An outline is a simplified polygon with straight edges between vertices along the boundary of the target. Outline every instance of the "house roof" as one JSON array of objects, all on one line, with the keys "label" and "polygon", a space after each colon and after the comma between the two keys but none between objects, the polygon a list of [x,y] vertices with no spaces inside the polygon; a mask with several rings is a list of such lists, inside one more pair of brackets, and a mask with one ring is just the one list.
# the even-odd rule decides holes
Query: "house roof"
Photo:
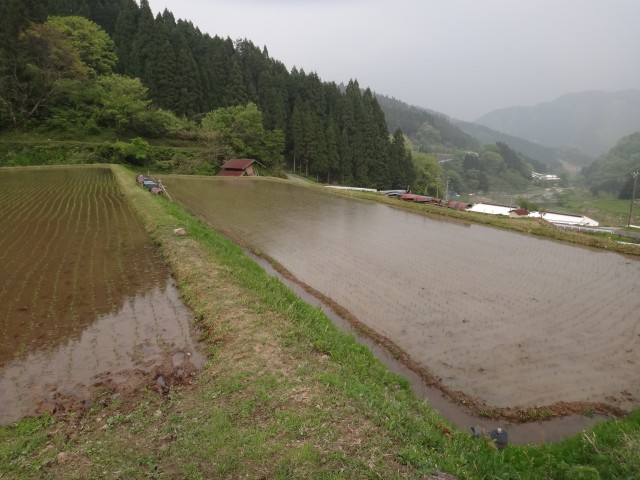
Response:
[{"label": "house roof", "polygon": [[541,212],[531,212],[529,216],[534,217],[542,217],[543,219],[555,224],[555,223],[568,224],[580,225],[593,226],[599,226],[599,222],[586,216],[582,216],[576,215],[551,212],[539,213]]},{"label": "house roof", "polygon": [[222,165],[221,170],[243,170],[249,167],[253,163],[257,161],[253,159],[229,159],[226,163]]},{"label": "house roof", "polygon": [[468,211],[480,213],[492,214],[497,215],[509,215],[509,212],[514,209],[508,206],[491,204],[477,203],[472,206]]}]

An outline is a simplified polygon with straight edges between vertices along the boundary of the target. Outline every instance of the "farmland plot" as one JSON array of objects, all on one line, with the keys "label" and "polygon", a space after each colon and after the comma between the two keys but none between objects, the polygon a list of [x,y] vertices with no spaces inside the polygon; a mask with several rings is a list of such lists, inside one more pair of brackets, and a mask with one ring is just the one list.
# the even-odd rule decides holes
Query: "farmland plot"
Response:
[{"label": "farmland plot", "polygon": [[195,352],[188,325],[189,312],[181,302],[168,271],[125,200],[120,194],[109,167],[67,167],[35,169],[0,169],[0,322],[0,423],[7,423],[27,414],[89,403],[92,390],[99,386],[115,391],[132,388],[162,375],[161,383],[170,384],[174,375],[191,371],[202,363],[202,357]]},{"label": "farmland plot", "polygon": [[279,181],[262,179],[196,178],[170,176],[164,180],[169,191],[192,211],[210,223],[234,233],[286,267],[293,275],[343,306],[363,322],[401,347],[411,358],[440,378],[447,388],[463,392],[496,407],[532,407],[567,402],[602,402],[625,410],[640,407],[640,261],[617,254],[576,247],[483,226],[426,217],[396,210],[384,205],[349,199]]}]

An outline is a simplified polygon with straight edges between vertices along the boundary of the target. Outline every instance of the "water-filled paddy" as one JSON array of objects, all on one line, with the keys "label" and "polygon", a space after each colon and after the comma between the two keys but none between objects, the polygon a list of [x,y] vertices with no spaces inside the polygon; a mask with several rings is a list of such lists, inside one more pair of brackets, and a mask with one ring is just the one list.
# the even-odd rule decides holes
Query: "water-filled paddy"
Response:
[{"label": "water-filled paddy", "polygon": [[89,401],[93,389],[99,386],[115,391],[162,376],[161,382],[170,383],[173,377],[189,373],[203,362],[195,350],[188,323],[190,313],[181,302],[168,270],[162,263],[155,248],[119,191],[109,167],[69,167],[34,169],[1,169],[0,174],[0,319],[0,424],[38,411],[65,408]]},{"label": "water-filled paddy", "polygon": [[344,307],[362,321],[400,346],[410,357],[442,379],[447,388],[460,391],[498,407],[527,407],[566,402],[603,402],[626,409],[640,406],[640,261],[614,253],[595,251],[481,226],[425,217],[379,204],[353,200],[284,182],[262,179],[190,178],[171,176],[164,179],[168,190],[194,213],[244,239],[286,267],[292,274]]}]

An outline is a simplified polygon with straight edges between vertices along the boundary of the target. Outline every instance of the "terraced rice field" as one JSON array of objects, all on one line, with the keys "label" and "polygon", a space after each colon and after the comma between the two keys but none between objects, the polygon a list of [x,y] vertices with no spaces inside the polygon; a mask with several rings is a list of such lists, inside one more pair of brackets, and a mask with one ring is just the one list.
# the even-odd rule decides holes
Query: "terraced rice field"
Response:
[{"label": "terraced rice field", "polygon": [[102,387],[115,394],[161,376],[160,384],[170,383],[176,375],[187,374],[202,363],[189,332],[189,311],[182,303],[168,271],[159,258],[157,252],[119,191],[109,167],[63,167],[57,168],[0,169],[0,327],[0,423],[7,423],[36,412],[89,405],[93,390]]},{"label": "terraced rice field", "polygon": [[171,195],[209,223],[234,234],[286,267],[293,275],[347,309],[361,321],[398,345],[414,360],[437,376],[449,390],[461,391],[492,406],[504,408],[546,406],[560,402],[601,403],[628,410],[640,406],[640,261],[618,254],[581,248],[483,226],[426,217],[377,204],[349,199],[282,181],[241,178],[201,178],[170,176],[164,182]]}]

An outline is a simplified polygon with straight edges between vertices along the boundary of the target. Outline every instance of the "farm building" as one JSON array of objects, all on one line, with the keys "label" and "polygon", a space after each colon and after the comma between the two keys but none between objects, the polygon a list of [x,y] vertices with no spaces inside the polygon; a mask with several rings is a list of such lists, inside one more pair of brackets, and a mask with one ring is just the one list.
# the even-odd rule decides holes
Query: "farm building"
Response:
[{"label": "farm building", "polygon": [[256,159],[230,159],[224,164],[222,166],[218,176],[258,176],[258,173],[254,167],[254,163],[262,166]]},{"label": "farm building", "polygon": [[550,223],[562,225],[574,225],[595,227],[599,226],[599,222],[586,216],[574,215],[550,212],[545,212],[541,214],[540,212],[532,212],[528,215],[531,217],[541,217]]},{"label": "farm building", "polygon": [[562,180],[559,176],[551,174],[544,174],[540,173],[532,172],[532,179],[540,181],[551,182],[557,182]]},{"label": "farm building", "polygon": [[529,216],[530,212],[526,209],[522,208],[516,208],[518,209],[514,209],[509,212],[509,216],[513,218],[516,218],[524,216]]},{"label": "farm building", "polygon": [[508,216],[510,212],[515,209],[513,207],[501,205],[484,203],[477,203],[467,210],[471,212],[490,214],[495,215],[503,215]]},{"label": "farm building", "polygon": [[503,215],[512,217],[516,217],[528,216],[534,218],[542,218],[550,223],[562,225],[571,225],[590,226],[595,227],[599,225],[597,221],[585,216],[574,215],[551,212],[529,212],[525,209],[501,205],[482,203],[478,203],[467,209],[467,211],[481,213],[496,215]]}]

